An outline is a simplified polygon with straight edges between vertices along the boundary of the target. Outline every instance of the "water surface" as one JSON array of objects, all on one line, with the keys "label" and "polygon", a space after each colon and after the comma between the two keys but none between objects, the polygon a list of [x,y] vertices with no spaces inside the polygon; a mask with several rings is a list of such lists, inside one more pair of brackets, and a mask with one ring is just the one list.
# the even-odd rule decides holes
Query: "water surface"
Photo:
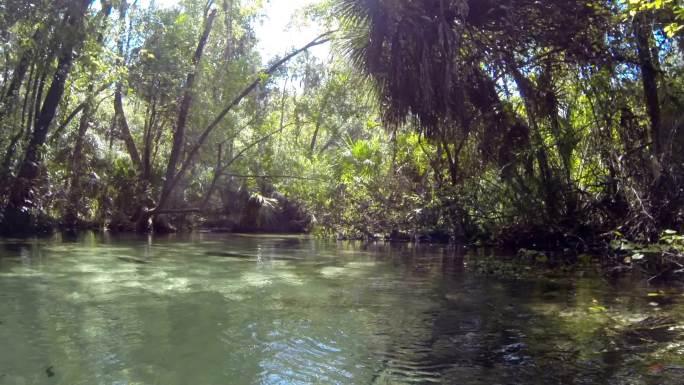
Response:
[{"label": "water surface", "polygon": [[609,283],[600,278],[509,280],[475,274],[459,257],[441,247],[389,246],[323,242],[298,237],[217,235],[201,234],[160,238],[97,236],[90,234],[68,242],[61,240],[0,241],[0,384],[113,384],[205,385],[238,384],[684,384],[684,297],[678,288]]}]

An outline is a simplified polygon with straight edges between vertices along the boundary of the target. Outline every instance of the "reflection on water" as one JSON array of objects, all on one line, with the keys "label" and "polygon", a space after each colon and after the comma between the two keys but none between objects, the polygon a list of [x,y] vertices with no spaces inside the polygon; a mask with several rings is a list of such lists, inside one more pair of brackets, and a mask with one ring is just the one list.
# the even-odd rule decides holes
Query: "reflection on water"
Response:
[{"label": "reflection on water", "polygon": [[166,238],[118,238],[87,235],[72,242],[48,241],[2,241],[0,256],[0,384],[132,384],[195,385],[244,384],[684,384],[684,297],[679,290],[635,285],[611,285],[600,279],[512,281],[480,276],[465,269],[460,259],[440,248],[401,246],[366,246],[356,243],[328,243],[295,237],[265,236],[224,236],[201,234]]}]

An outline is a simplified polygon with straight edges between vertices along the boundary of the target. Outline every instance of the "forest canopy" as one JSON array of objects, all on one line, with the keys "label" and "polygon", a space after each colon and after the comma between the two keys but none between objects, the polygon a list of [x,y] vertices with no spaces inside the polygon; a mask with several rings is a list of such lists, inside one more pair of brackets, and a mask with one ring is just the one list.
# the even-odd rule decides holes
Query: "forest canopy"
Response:
[{"label": "forest canopy", "polygon": [[[310,43],[264,63],[257,48],[256,28],[268,3],[239,0],[180,1],[170,8],[129,0],[7,1],[0,6],[0,123],[2,231],[10,235],[33,234],[55,228],[169,232],[202,228],[235,231],[311,231],[324,236],[433,240],[566,247],[581,251],[617,238],[640,242],[658,242],[666,231],[682,231],[683,100],[682,53],[684,6],[677,0],[511,0],[503,1],[447,0],[330,0],[316,3],[299,12],[299,17],[327,28],[328,33],[310,37]],[[307,49],[331,41],[330,57],[315,56]]]}]

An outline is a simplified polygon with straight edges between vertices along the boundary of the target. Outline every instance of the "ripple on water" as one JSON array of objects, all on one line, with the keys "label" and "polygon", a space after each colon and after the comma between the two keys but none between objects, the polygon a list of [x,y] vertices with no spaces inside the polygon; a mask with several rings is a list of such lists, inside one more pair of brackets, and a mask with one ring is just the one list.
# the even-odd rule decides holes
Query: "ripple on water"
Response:
[{"label": "ripple on water", "polygon": [[352,372],[344,369],[348,364],[344,355],[339,354],[341,350],[333,346],[309,337],[283,338],[269,342],[264,349],[270,357],[260,363],[262,369],[261,377],[266,384],[300,383],[307,384],[317,383],[334,384],[345,384],[350,383],[354,376]]},{"label": "ripple on water", "polygon": [[271,285],[273,282],[270,276],[262,273],[256,272],[247,272],[242,274],[241,280],[243,284],[253,287],[263,287]]}]

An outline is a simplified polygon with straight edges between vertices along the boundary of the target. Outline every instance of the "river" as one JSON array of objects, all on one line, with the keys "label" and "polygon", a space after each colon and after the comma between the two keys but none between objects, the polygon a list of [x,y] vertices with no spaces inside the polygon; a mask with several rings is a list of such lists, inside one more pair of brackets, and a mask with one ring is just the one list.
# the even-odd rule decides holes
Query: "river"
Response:
[{"label": "river", "polygon": [[684,296],[681,287],[652,287],[641,281],[610,282],[595,274],[572,278],[507,279],[479,274],[461,257],[440,246],[389,245],[323,241],[294,236],[197,234],[162,237],[146,237],[85,234],[73,239],[0,240],[0,384],[129,385],[308,384],[503,384],[684,384]]}]

